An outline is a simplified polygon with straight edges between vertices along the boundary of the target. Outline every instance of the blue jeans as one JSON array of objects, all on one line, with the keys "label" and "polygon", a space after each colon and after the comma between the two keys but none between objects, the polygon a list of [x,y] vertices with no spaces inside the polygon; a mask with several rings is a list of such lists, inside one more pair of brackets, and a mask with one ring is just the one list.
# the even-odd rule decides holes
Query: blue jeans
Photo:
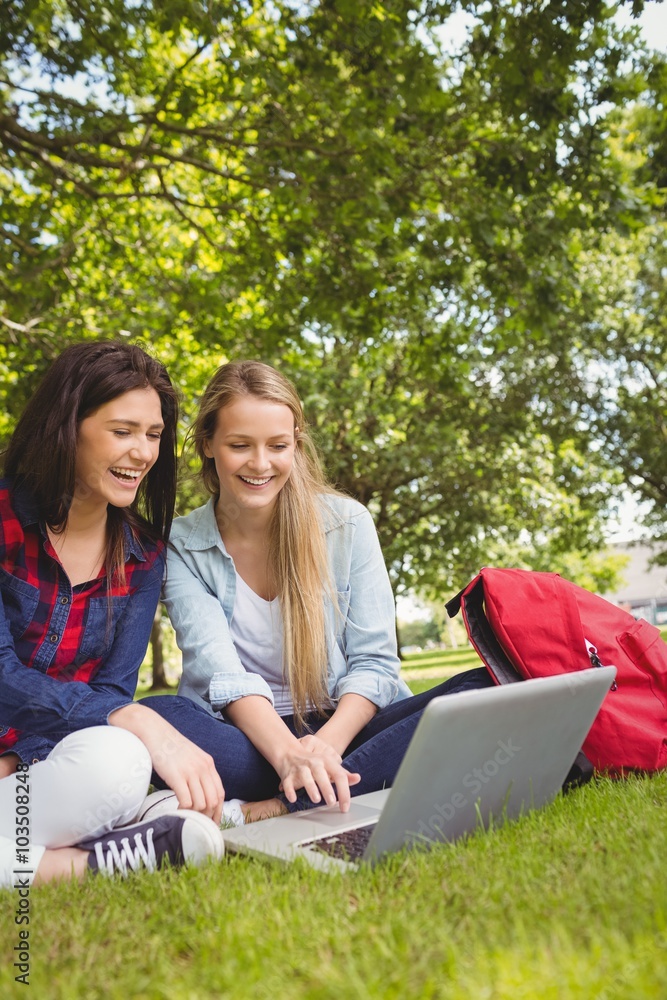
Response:
[{"label": "blue jeans", "polygon": [[[143,698],[141,702],[156,711],[184,735],[212,756],[224,785],[226,798],[237,798],[253,801],[279,797],[291,811],[314,805],[302,791],[295,804],[288,803],[279,792],[279,777],[273,768],[239,729],[229,722],[212,717],[205,709],[184,697],[167,695]],[[350,789],[353,796],[391,786],[424,709],[434,697],[471,689],[492,686],[493,681],[484,667],[462,673],[427,691],[391,704],[377,712],[373,719],[362,729],[345,751],[344,764],[349,771],[361,773],[361,782]],[[311,713],[305,718],[309,729],[315,734],[328,719]],[[294,734],[298,736],[293,715],[282,718]],[[155,773],[153,779],[155,786],[165,788],[164,783]]]}]

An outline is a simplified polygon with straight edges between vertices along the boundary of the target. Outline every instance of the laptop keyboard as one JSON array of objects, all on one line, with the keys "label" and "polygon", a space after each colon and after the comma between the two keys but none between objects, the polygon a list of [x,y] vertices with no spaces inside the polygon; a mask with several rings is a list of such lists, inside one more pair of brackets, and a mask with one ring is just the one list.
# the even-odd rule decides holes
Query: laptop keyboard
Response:
[{"label": "laptop keyboard", "polygon": [[317,838],[300,843],[300,847],[309,847],[333,857],[345,861],[353,861],[361,859],[368,844],[376,824],[375,822],[335,834]]}]

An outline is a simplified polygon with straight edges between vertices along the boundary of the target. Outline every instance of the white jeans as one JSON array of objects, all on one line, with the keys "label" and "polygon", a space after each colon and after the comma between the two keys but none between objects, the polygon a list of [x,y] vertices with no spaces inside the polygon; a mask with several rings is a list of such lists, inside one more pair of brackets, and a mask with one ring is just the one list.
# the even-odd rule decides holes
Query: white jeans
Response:
[{"label": "white jeans", "polygon": [[[15,868],[36,870],[46,848],[72,846],[89,837],[102,835],[112,829],[131,822],[137,814],[146,796],[151,776],[151,760],[145,745],[133,734],[110,725],[85,729],[71,734],[56,745],[46,760],[30,766],[28,770],[0,779],[0,888],[13,886]],[[26,860],[17,859],[17,854],[26,856]],[[25,816],[30,820],[27,829]]]}]

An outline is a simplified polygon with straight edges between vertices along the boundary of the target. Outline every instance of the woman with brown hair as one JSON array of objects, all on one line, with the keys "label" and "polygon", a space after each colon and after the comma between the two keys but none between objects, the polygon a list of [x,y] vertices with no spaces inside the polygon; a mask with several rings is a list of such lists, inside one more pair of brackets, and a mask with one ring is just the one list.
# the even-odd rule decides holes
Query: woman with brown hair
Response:
[{"label": "woman with brown hair", "polygon": [[[337,800],[345,811],[352,795],[391,784],[425,704],[436,695],[490,683],[485,670],[472,671],[414,698],[399,676],[392,592],[372,519],[365,507],[328,486],[310,440],[301,403],[292,383],[269,365],[249,360],[220,367],[206,389],[192,433],[206,487],[213,496],[205,506],[174,522],[169,548],[164,598],[184,659],[179,697],[150,698],[150,705],[213,756],[229,796],[243,800],[239,821]],[[170,809],[169,796],[156,794],[154,810]]]},{"label": "woman with brown hair", "polygon": [[[133,702],[139,666],[144,657],[163,576],[164,552],[175,501],[175,442],[178,401],[165,368],[134,345],[111,342],[89,342],[70,347],[52,364],[19,420],[5,455],[5,479],[0,480],[0,886],[10,886],[18,868],[28,882],[83,875],[86,870],[123,873],[139,867],[155,868],[167,858],[174,864],[223,852],[220,833],[212,819],[219,820],[223,791],[212,760],[149,708]],[[152,767],[175,793],[183,812],[156,822],[131,825],[146,798]]]}]

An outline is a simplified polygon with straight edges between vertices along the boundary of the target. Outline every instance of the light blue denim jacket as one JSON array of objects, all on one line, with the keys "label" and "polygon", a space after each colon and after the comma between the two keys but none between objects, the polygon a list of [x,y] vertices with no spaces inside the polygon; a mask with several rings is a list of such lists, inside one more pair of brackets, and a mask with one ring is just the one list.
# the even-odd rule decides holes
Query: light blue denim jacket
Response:
[{"label": "light blue denim jacket", "polygon": [[[380,708],[411,695],[409,688],[399,677],[400,663],[397,655],[393,596],[374,524],[367,509],[352,499],[323,495],[325,529],[331,570],[338,597],[338,613],[324,596],[328,626],[328,692],[334,705],[346,693],[361,694]],[[163,598],[183,653],[183,672],[178,693],[197,702],[213,714],[220,714],[228,703],[248,695],[262,695],[274,703],[270,687],[261,676],[246,671],[237,654],[228,628],[234,609],[236,575],[233,560],[224,547],[215,519],[214,498],[205,505],[174,521],[171,531]]]}]

